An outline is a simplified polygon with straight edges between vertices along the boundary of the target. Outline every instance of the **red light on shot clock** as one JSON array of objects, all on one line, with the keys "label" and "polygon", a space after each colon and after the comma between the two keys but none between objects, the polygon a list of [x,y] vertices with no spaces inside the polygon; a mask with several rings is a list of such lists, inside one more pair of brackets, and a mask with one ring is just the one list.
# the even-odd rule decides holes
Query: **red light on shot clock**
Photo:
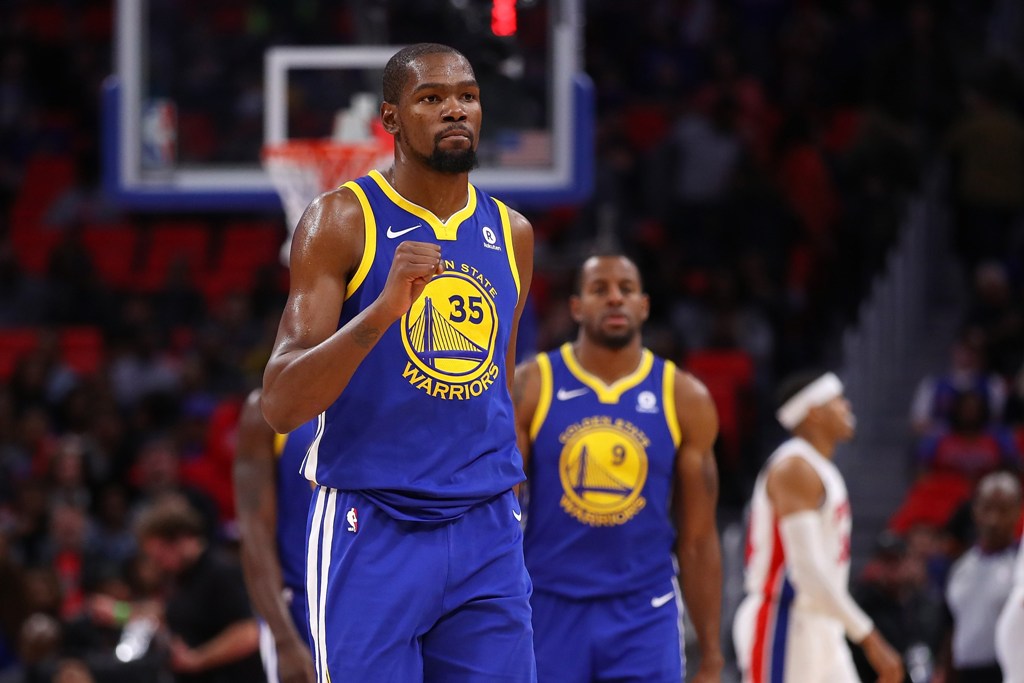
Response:
[{"label": "red light on shot clock", "polygon": [[491,30],[494,35],[504,37],[515,35],[517,28],[517,19],[516,0],[492,0],[491,23]]}]

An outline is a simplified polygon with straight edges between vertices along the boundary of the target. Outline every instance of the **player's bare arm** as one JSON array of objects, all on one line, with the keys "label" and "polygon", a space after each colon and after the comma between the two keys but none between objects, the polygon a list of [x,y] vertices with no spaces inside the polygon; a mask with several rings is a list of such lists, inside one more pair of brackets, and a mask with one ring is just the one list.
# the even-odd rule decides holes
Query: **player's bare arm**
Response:
[{"label": "player's bare arm", "polygon": [[[781,460],[769,470],[766,483],[768,496],[779,518],[784,551],[793,573],[792,577],[798,591],[812,596],[846,627],[848,636],[862,647],[869,662],[878,674],[880,683],[897,683],[903,680],[903,665],[899,655],[861,612],[845,589],[838,589],[828,581],[822,569],[826,560],[822,555],[823,546],[815,534],[820,533],[807,513],[817,510],[824,502],[825,490],[822,481],[811,465],[798,456]],[[851,633],[851,623],[866,622],[867,633],[858,637],[856,632]]]},{"label": "player's bare arm", "polygon": [[693,680],[702,683],[719,681],[724,663],[720,641],[722,566],[715,512],[718,498],[718,475],[713,450],[719,427],[717,412],[709,393],[697,379],[685,372],[677,371],[675,381],[675,399],[682,441],[677,454],[676,509],[678,536],[677,556],[679,561],[684,598],[696,631],[701,654],[700,668]]},{"label": "player's bare arm", "polygon": [[512,209],[508,209],[512,238],[520,284],[519,298],[515,310],[512,330],[510,335],[505,366],[508,370],[508,387],[512,392],[515,367],[516,350],[519,324],[529,292],[532,280],[534,257],[534,238],[532,226],[526,218]]},{"label": "player's bare arm", "polygon": [[277,507],[275,481],[276,464],[273,449],[274,432],[263,418],[260,407],[260,394],[258,390],[250,393],[241,412],[236,453],[233,466],[233,480],[241,540],[241,562],[249,595],[257,612],[263,617],[273,636],[278,657],[278,670],[281,683],[314,683],[316,678],[309,649],[297,630],[282,597],[282,573],[276,550]]},{"label": "player's bare arm", "polygon": [[340,329],[337,325],[348,282],[358,266],[364,249],[364,219],[358,201],[350,190],[343,188],[322,195],[310,204],[295,231],[290,259],[291,286],[273,350],[264,375],[262,405],[264,417],[277,433],[287,433],[322,412],[340,396],[357,368],[387,328],[406,312],[432,277],[443,270],[439,245],[409,241],[403,242],[396,251],[384,290],[376,300]]},{"label": "player's bare arm", "polygon": [[523,458],[524,471],[528,473],[528,463],[532,448],[531,433],[531,427],[540,397],[541,383],[539,366],[534,358],[522,363],[516,368],[512,391],[512,396],[515,413],[517,444]]},{"label": "player's bare arm", "polygon": [[803,511],[817,510],[824,502],[825,490],[822,481],[811,465],[802,458],[796,457],[783,458],[771,467],[767,475],[766,484],[768,496],[777,515],[781,518]]}]

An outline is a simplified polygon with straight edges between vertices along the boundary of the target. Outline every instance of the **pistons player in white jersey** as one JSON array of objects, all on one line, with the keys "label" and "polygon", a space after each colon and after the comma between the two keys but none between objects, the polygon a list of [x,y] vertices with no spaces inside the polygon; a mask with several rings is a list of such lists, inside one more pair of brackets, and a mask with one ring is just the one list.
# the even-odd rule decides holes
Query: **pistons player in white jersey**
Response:
[{"label": "pistons player in white jersey", "polygon": [[883,683],[896,683],[904,679],[901,659],[848,594],[851,511],[844,479],[832,461],[836,445],[853,437],[855,420],[839,379],[833,374],[802,374],[784,383],[777,418],[793,435],[770,456],[755,484],[751,507],[746,554],[745,597],[735,617],[733,636],[744,683],[845,683],[859,680],[845,637],[860,645]]}]

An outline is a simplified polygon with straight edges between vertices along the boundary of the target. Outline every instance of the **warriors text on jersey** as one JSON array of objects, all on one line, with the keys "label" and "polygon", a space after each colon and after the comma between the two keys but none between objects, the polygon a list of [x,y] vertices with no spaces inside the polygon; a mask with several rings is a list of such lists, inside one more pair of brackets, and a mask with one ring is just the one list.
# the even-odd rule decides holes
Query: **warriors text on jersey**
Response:
[{"label": "warriors text on jersey", "polygon": [[542,392],[531,428],[532,454],[529,465],[529,514],[524,540],[526,562],[536,589],[574,598],[613,596],[663,585],[675,575],[671,551],[675,534],[669,508],[680,436],[674,398],[675,366],[644,349],[638,369],[609,386],[580,367],[568,343],[557,351],[537,356]]},{"label": "warriors text on jersey", "polygon": [[399,195],[376,170],[344,186],[354,193],[362,207],[365,224],[365,246],[362,260],[350,281],[338,326],[343,326],[378,297],[387,279],[397,245],[406,239],[439,244],[445,271],[431,280],[406,315],[387,329],[356,371],[344,392],[320,417],[319,430],[303,466],[305,477],[327,487],[360,491],[395,518],[437,520],[457,518],[474,505],[510,489],[523,479],[521,456],[516,448],[511,399],[507,387],[505,362],[520,288],[507,207],[470,185],[468,204],[445,222]]}]

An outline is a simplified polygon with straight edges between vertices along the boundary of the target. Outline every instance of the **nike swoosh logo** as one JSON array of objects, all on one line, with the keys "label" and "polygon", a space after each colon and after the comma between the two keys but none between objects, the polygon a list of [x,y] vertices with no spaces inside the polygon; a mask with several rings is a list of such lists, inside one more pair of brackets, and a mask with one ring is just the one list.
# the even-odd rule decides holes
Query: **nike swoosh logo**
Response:
[{"label": "nike swoosh logo", "polygon": [[561,401],[569,400],[584,395],[590,390],[586,388],[581,388],[573,390],[567,390],[560,387],[556,394],[557,399]]},{"label": "nike swoosh logo", "polygon": [[650,602],[652,607],[659,608],[667,603],[672,600],[675,596],[675,592],[670,592],[666,594],[661,596],[653,597]]},{"label": "nike swoosh logo", "polygon": [[417,225],[407,228],[398,231],[394,230],[392,226],[389,226],[386,233],[388,238],[396,238],[421,227],[422,224],[417,224]]},{"label": "nike swoosh logo", "polygon": [[522,515],[521,511],[512,510],[513,517],[518,521],[522,521]]}]

